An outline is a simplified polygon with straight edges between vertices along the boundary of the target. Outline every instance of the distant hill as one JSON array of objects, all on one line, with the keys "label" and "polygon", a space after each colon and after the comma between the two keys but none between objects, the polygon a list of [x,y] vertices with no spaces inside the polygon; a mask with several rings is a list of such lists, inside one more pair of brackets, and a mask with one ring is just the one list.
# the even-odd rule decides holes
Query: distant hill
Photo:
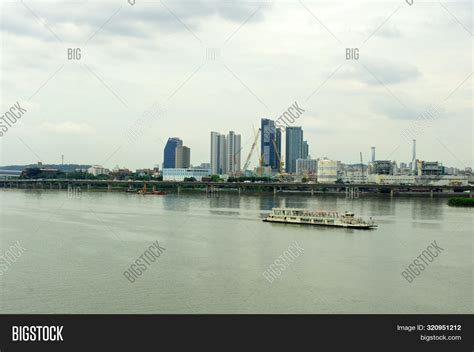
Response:
[{"label": "distant hill", "polygon": [[[90,165],[76,164],[63,164],[65,165],[57,164],[43,164],[42,167],[45,168],[54,168],[64,172],[72,172],[77,169],[87,169],[92,166]],[[37,167],[37,164],[30,164],[28,165],[14,165],[0,166],[0,170],[14,170],[21,171],[27,167]]]}]

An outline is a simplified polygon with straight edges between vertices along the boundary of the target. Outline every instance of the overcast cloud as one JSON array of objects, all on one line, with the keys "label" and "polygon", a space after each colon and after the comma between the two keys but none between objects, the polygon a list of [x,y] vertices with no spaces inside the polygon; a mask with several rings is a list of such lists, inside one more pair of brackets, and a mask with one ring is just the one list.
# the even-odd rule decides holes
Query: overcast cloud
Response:
[{"label": "overcast cloud", "polygon": [[[25,115],[0,138],[1,165],[38,162],[59,163],[63,154],[67,163],[103,164],[112,169],[116,164],[130,168],[162,166],[164,144],[169,136],[179,136],[191,150],[192,165],[209,162],[210,131],[226,132],[233,130],[242,135],[242,160],[246,157],[262,117],[276,118],[295,101],[306,111],[295,125],[302,126],[313,157],[328,157],[349,163],[358,162],[360,150],[367,162],[372,144],[377,147],[377,157],[409,162],[412,145],[401,135],[432,103],[442,106],[442,113],[417,137],[418,157],[425,160],[438,160],[449,166],[463,167],[472,166],[472,32],[472,1],[416,1],[411,7],[404,1],[337,1],[333,2],[301,1],[137,1],[132,7],[126,0],[102,2],[32,1],[3,1],[1,13],[1,106],[3,113],[18,101],[27,109]],[[143,113],[155,103],[161,105],[159,116],[132,143],[126,137]],[[81,48],[81,60],[67,60],[68,48]],[[346,60],[346,48],[359,48],[359,60]]]}]

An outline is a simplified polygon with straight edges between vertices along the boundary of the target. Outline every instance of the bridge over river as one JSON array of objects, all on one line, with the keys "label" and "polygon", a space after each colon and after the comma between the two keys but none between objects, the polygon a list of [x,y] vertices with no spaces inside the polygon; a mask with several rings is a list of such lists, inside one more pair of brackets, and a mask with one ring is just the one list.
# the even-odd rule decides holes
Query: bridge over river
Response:
[{"label": "bridge over river", "polygon": [[339,184],[280,182],[233,182],[167,181],[117,180],[43,179],[10,179],[8,180],[0,180],[0,188],[45,189],[62,189],[79,188],[83,190],[89,190],[98,189],[110,191],[116,190],[131,191],[142,189],[146,186],[147,191],[154,191],[159,190],[170,191],[174,190],[178,192],[188,189],[202,189],[209,193],[225,190],[240,192],[286,192],[333,193],[337,192],[344,193],[350,198],[356,198],[362,193],[385,193],[391,195],[405,193],[433,195],[461,195],[472,196],[473,185],[462,186],[448,185],[441,186],[433,185],[406,185],[384,184]]}]

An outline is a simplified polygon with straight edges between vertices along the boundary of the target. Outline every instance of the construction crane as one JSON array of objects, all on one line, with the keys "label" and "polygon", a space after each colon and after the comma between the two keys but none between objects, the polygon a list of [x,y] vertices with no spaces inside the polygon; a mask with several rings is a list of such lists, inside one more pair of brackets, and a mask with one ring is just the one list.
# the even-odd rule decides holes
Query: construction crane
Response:
[{"label": "construction crane", "polygon": [[[263,169],[263,158],[264,160],[263,150],[260,150],[257,143],[258,164],[258,165],[257,169],[260,177],[262,177]],[[261,130],[259,127],[258,132],[261,132]],[[256,133],[259,134],[260,136],[260,133]]]},{"label": "construction crane", "polygon": [[278,153],[278,149],[276,145],[274,138],[272,141],[274,148],[275,152],[275,156],[276,155],[280,166],[280,170],[279,171],[281,176],[283,173],[283,167],[284,163],[281,159],[279,154]]},{"label": "construction crane", "polygon": [[[255,135],[255,138],[245,162],[243,167],[243,171],[245,171],[248,167],[250,163],[250,160],[253,154],[257,144],[259,136],[260,129],[260,127]],[[261,158],[259,155],[259,160],[260,162]]]}]

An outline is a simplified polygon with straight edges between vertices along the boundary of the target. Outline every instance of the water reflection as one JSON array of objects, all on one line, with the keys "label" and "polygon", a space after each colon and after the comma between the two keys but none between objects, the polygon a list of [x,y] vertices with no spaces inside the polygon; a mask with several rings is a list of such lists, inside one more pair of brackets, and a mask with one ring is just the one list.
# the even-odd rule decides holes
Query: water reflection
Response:
[{"label": "water reflection", "polygon": [[446,199],[439,199],[423,198],[419,200],[421,201],[412,202],[411,206],[412,212],[412,219],[423,220],[423,219],[438,220],[443,220],[443,203],[447,203]]}]

